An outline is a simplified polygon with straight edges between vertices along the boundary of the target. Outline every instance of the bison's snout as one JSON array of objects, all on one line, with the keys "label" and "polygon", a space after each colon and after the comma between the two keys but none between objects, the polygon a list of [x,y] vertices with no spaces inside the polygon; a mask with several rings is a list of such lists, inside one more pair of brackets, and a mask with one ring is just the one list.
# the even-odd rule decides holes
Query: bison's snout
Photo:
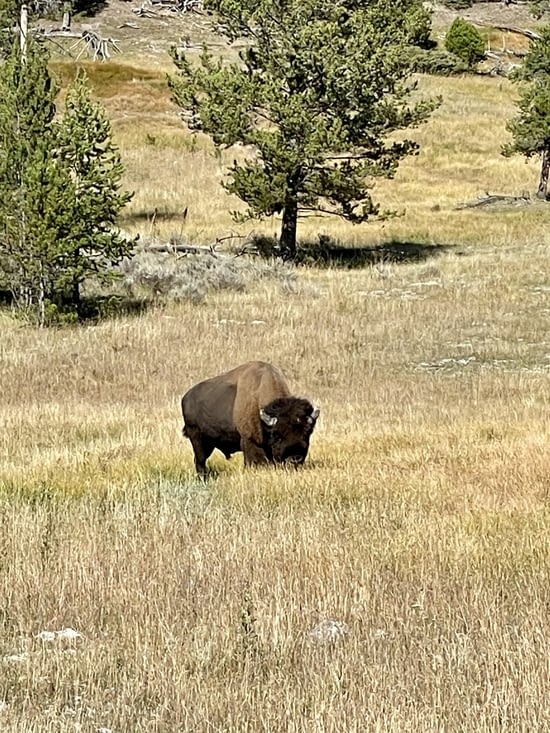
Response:
[{"label": "bison's snout", "polygon": [[304,445],[293,445],[282,452],[279,462],[283,463],[284,465],[297,467],[303,464],[306,458],[308,450],[308,447]]},{"label": "bison's snout", "polygon": [[304,463],[306,455],[293,455],[287,457],[284,461],[285,465],[293,466],[296,467],[300,466]]}]

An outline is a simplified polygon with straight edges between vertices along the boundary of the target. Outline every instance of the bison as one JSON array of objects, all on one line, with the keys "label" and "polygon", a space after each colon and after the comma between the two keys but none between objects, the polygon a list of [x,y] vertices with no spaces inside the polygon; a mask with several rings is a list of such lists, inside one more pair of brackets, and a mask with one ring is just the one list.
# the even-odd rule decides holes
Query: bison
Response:
[{"label": "bison", "polygon": [[307,400],[292,395],[281,372],[271,364],[253,360],[216,377],[210,378],[195,385],[184,395],[181,402],[184,422],[183,433],[191,442],[194,451],[196,472],[203,477],[206,472],[206,461],[216,447],[229,459],[233,453],[243,451],[245,466],[271,463],[301,465],[304,461],[308,451],[310,438],[319,414],[319,408],[314,406]]}]

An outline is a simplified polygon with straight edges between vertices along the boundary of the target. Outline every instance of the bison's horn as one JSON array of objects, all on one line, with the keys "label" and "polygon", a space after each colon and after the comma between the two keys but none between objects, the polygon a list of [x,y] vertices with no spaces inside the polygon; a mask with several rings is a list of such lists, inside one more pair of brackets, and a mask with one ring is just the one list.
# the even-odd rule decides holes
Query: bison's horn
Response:
[{"label": "bison's horn", "polygon": [[270,415],[267,413],[262,409],[260,409],[260,415],[261,419],[267,426],[272,427],[277,423],[278,418]]},{"label": "bison's horn", "polygon": [[317,419],[320,413],[320,408],[316,406],[314,406],[311,415],[312,419],[315,420]]}]

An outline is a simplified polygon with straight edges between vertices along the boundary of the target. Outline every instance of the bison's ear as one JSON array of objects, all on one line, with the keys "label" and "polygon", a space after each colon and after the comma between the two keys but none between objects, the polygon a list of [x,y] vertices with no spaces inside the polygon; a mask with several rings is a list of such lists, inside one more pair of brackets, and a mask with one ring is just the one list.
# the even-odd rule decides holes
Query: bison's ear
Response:
[{"label": "bison's ear", "polygon": [[320,413],[320,408],[316,406],[314,406],[311,414],[311,418],[315,421],[318,417]]},{"label": "bison's ear", "polygon": [[269,427],[274,427],[277,422],[278,418],[270,415],[267,413],[262,409],[260,409],[260,417],[263,422]]}]

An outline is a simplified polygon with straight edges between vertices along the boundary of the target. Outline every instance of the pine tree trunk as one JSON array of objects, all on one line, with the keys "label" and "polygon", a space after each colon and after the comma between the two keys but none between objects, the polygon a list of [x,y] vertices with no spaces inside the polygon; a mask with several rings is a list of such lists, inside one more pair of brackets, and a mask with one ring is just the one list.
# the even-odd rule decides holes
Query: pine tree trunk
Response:
[{"label": "pine tree trunk", "polygon": [[79,280],[75,277],[72,282],[71,286],[70,303],[74,308],[76,312],[79,317],[81,316],[81,303],[80,284]]},{"label": "pine tree trunk", "polygon": [[548,183],[550,171],[550,148],[546,147],[543,152],[542,163],[539,185],[537,193],[537,197],[544,200],[548,199]]},{"label": "pine tree trunk", "polygon": [[284,260],[293,260],[296,256],[297,213],[298,213],[297,199],[293,198],[287,200],[283,213],[282,226],[279,243],[281,256]]},{"label": "pine tree trunk", "polygon": [[38,318],[38,325],[41,329],[45,326],[46,316],[46,303],[44,281],[42,276],[40,276],[39,281],[37,300]]}]

